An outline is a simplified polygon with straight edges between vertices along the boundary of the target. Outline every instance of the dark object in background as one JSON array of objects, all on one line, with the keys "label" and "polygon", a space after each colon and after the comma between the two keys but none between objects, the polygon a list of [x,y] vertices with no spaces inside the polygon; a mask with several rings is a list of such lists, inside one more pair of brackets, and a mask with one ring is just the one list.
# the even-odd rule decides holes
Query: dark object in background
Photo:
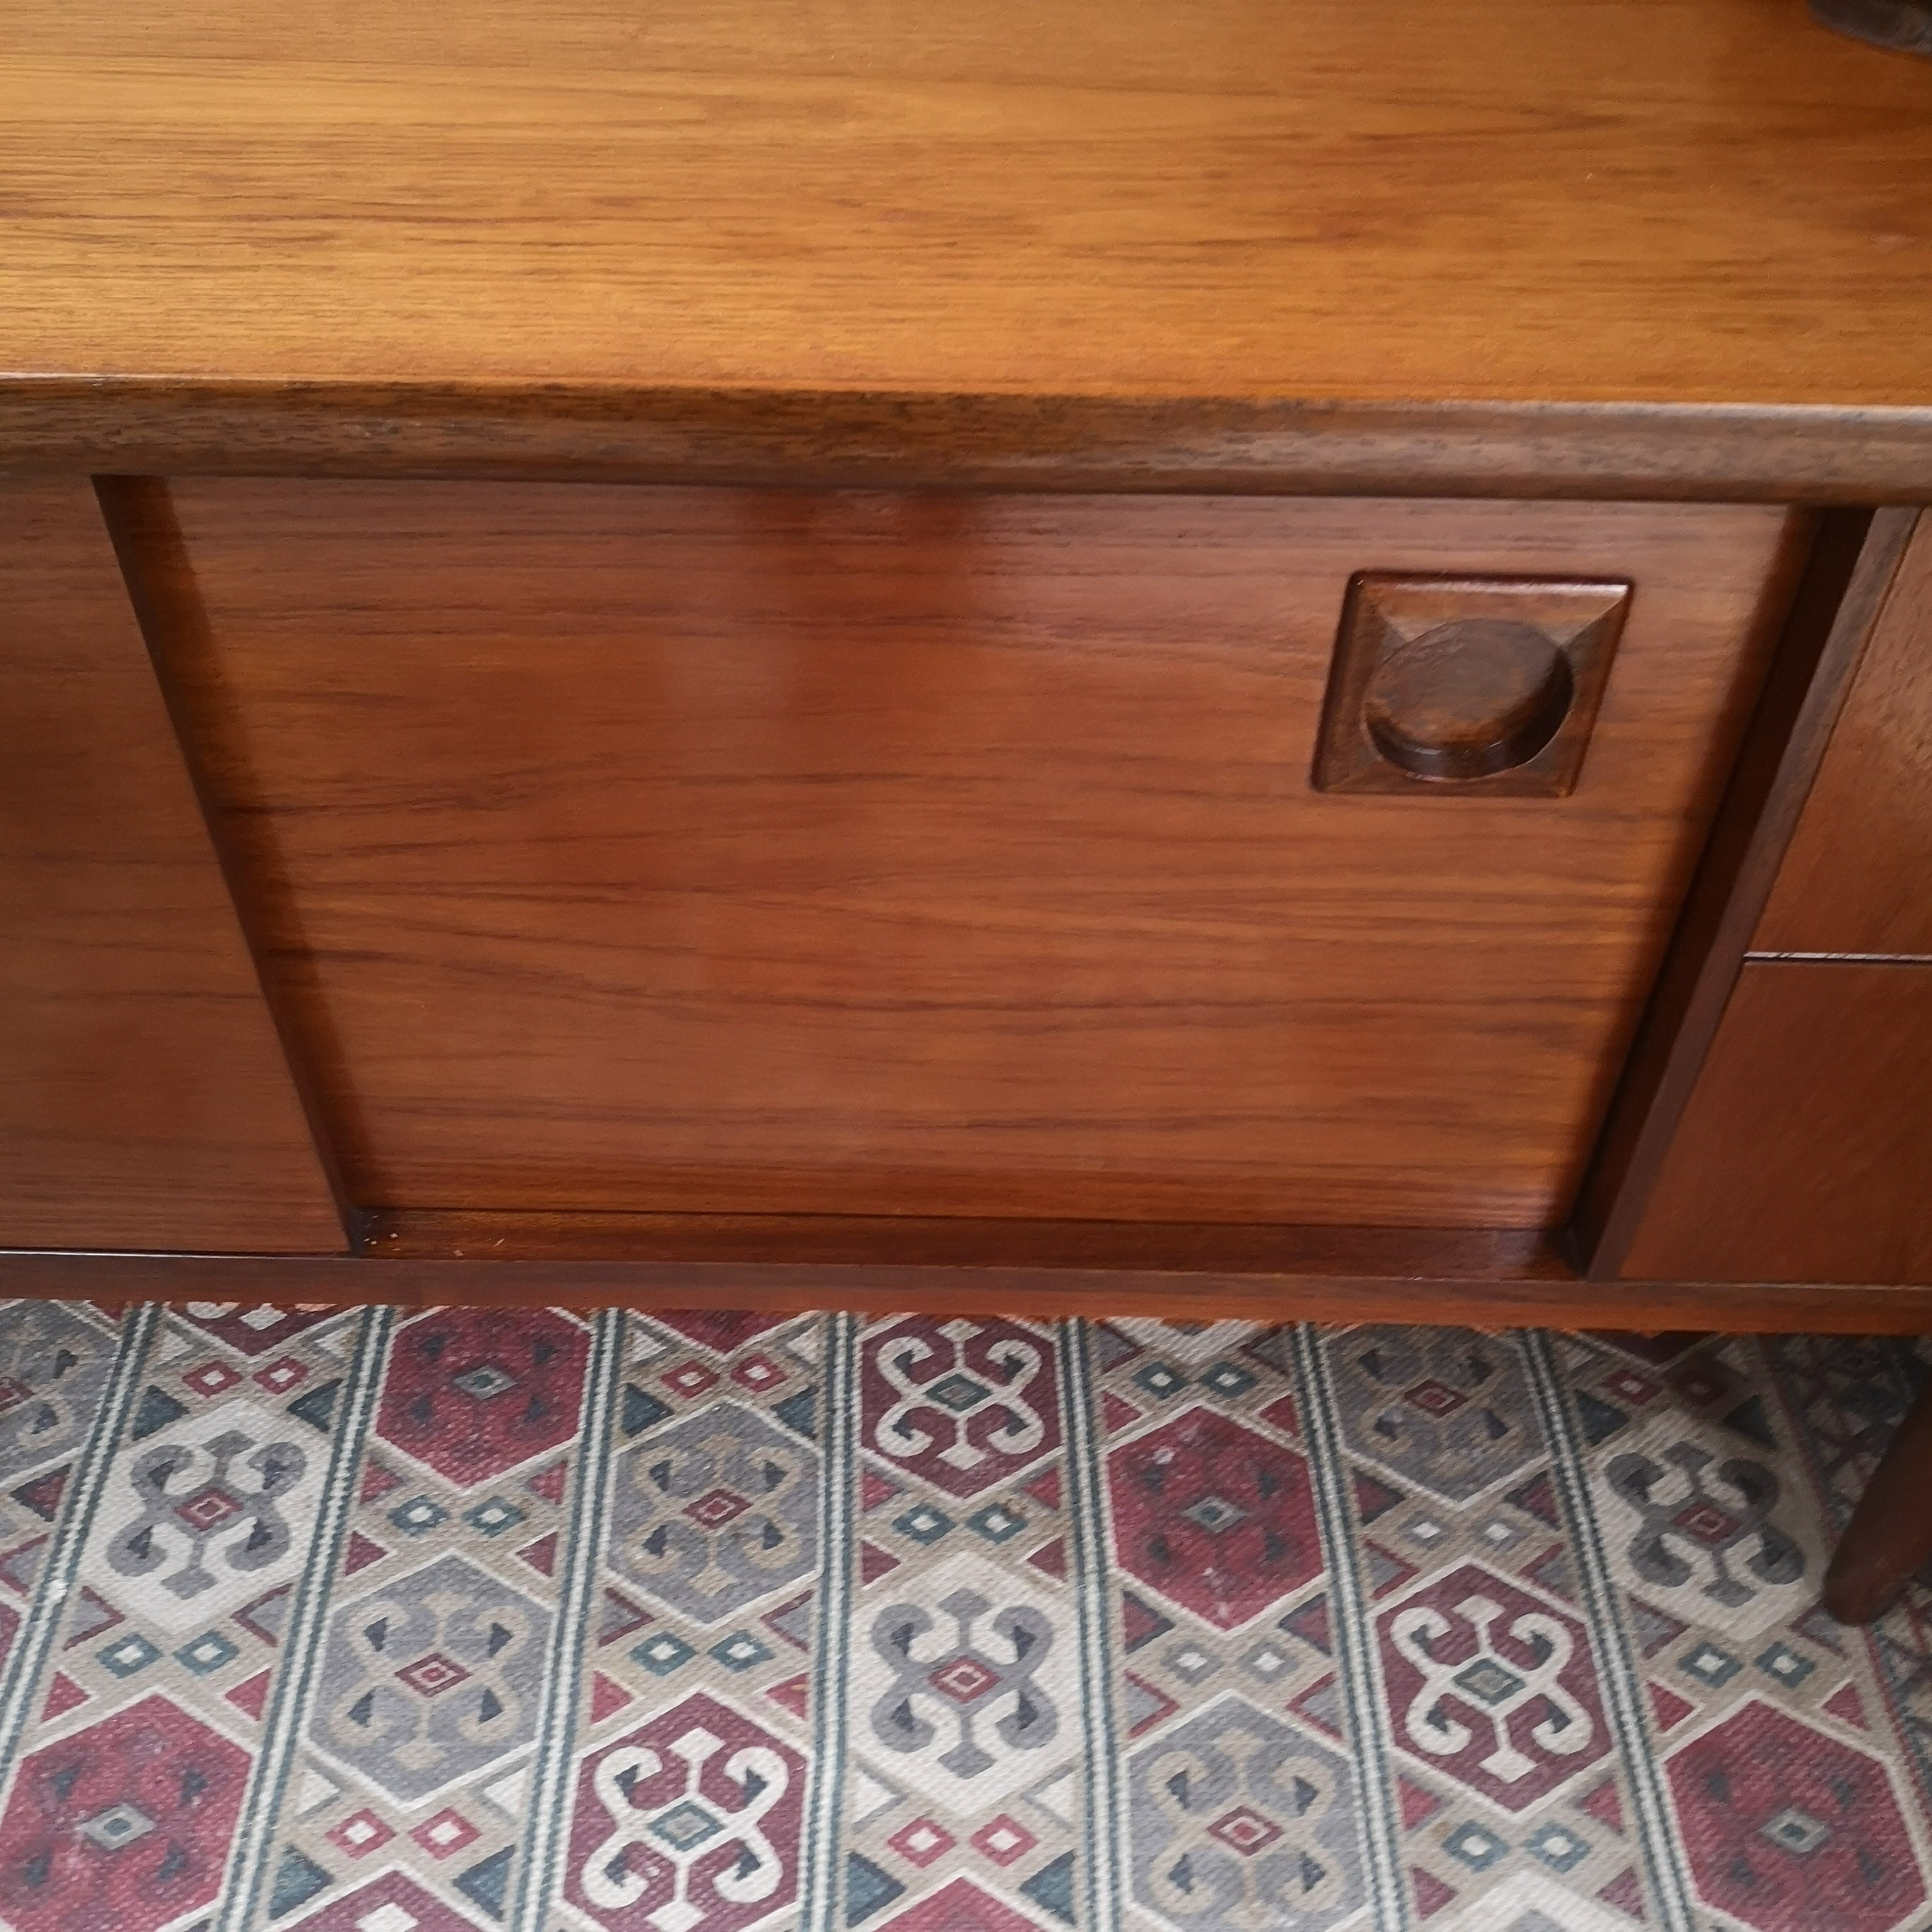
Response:
[{"label": "dark object in background", "polygon": [[1809,0],[1812,16],[1825,25],[1885,47],[1932,56],[1932,0]]}]

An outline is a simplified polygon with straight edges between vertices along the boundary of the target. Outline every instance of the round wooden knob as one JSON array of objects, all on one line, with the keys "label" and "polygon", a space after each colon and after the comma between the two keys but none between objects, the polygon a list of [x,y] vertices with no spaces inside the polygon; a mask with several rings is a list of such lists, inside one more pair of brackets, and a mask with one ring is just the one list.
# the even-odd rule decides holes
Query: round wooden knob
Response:
[{"label": "round wooden knob", "polygon": [[1526,763],[1547,746],[1562,726],[1575,694],[1571,667],[1565,653],[1543,632],[1525,622],[1477,618],[1445,622],[1391,652],[1376,668],[1366,692],[1364,717],[1370,736],[1384,759],[1417,778],[1464,782],[1496,774]]}]

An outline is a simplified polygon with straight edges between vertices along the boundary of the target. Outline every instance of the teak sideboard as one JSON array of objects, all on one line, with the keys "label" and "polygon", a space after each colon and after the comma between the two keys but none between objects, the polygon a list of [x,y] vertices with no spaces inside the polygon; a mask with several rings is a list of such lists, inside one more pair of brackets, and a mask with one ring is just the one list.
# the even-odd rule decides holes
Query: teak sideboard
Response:
[{"label": "teak sideboard", "polygon": [[22,0],[0,71],[0,1292],[87,1296],[873,1306],[1905,1331],[1932,1325],[1932,64],[1827,34],[1792,0],[1476,0],[1461,8],[1336,0],[780,7],[764,0],[124,10]]}]

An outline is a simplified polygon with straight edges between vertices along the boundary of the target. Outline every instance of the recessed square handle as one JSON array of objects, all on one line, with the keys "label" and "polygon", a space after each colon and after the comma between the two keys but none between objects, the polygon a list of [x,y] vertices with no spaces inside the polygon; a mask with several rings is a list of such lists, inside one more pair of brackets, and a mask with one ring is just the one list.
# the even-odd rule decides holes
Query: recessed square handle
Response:
[{"label": "recessed square handle", "polygon": [[1496,578],[1364,572],[1351,580],[1316,752],[1312,782],[1318,790],[1384,794],[1419,790],[1466,795],[1564,796],[1574,788],[1632,593],[1628,581]]}]

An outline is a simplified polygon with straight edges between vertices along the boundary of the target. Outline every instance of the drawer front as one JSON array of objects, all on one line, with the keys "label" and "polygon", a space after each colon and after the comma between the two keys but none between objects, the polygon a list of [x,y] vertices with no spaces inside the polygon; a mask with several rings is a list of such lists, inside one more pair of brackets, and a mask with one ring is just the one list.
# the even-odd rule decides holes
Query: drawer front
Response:
[{"label": "drawer front", "polygon": [[1894,577],[1753,943],[1759,952],[1932,956],[1932,517],[1922,516]]},{"label": "drawer front", "polygon": [[344,1234],[133,615],[93,492],[83,481],[0,482],[0,1246],[265,1250],[340,1250]]},{"label": "drawer front", "polygon": [[1932,1284],[1932,964],[1761,961],[1747,962],[1654,1190],[1623,1274],[1634,1279]]},{"label": "drawer front", "polygon": [[[1802,520],[1767,508],[837,494],[567,485],[196,482],[174,486],[183,543],[202,604],[182,663],[212,781],[242,848],[359,1200],[389,1206],[987,1214],[1491,1226],[1542,1226],[1563,1211],[1650,979],[1781,611]],[[1635,586],[1572,790],[1316,788],[1311,777],[1348,585],[1360,572],[1627,582]]]}]

